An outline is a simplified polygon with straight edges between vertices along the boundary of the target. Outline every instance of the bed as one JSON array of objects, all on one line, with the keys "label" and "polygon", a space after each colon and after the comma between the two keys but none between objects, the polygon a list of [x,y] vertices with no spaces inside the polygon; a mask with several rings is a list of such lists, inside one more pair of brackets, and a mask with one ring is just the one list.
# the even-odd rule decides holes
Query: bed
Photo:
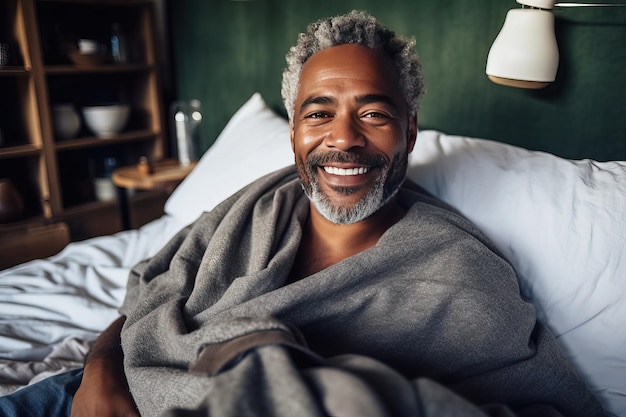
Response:
[{"label": "bed", "polygon": [[[421,130],[410,160],[408,176],[459,210],[481,228],[512,263],[519,276],[522,291],[536,306],[539,316],[557,337],[557,341],[611,416],[626,416],[626,199],[626,161],[571,160],[486,139],[448,135],[439,130]],[[55,256],[28,262],[0,272],[0,395],[5,395],[48,376],[80,366],[91,343],[118,315],[117,310],[123,300],[128,271],[134,264],[154,254],[180,229],[248,183],[264,174],[293,163],[287,122],[268,107],[260,93],[255,93],[237,111],[189,176],[176,189],[166,202],[164,215],[138,229],[72,243]]]}]

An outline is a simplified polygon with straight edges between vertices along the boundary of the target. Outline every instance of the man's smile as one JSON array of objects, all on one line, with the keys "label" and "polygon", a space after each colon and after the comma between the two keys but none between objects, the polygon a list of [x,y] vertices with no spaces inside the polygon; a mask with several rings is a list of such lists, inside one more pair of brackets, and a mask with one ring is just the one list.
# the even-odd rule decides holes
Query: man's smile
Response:
[{"label": "man's smile", "polygon": [[368,167],[342,168],[334,166],[322,166],[323,170],[328,173],[333,175],[344,176],[349,176],[362,175],[367,173],[371,169]]},{"label": "man's smile", "polygon": [[368,185],[375,179],[376,165],[349,163],[330,163],[326,162],[317,166],[317,173],[319,185],[325,187],[330,187],[326,190],[332,190],[343,195],[351,194],[359,189]]}]

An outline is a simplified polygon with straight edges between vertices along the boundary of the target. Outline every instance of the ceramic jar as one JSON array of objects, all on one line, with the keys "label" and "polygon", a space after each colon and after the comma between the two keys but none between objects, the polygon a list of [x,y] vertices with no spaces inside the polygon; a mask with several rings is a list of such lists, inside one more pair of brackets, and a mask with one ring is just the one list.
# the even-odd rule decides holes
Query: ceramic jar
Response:
[{"label": "ceramic jar", "polygon": [[6,178],[0,178],[0,223],[5,223],[17,220],[23,215],[24,205],[22,198],[12,181]]},{"label": "ceramic jar", "polygon": [[54,130],[57,138],[62,140],[74,138],[80,130],[82,122],[79,114],[74,105],[70,103],[61,103],[53,106]]}]

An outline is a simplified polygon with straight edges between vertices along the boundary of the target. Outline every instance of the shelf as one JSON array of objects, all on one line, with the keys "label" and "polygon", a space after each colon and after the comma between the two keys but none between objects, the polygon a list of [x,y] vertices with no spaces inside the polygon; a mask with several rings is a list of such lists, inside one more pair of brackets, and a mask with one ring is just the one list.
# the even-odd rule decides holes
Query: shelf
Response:
[{"label": "shelf", "polygon": [[79,149],[101,146],[106,146],[112,144],[117,144],[126,142],[143,141],[153,140],[157,135],[157,133],[147,130],[136,130],[138,131],[133,131],[122,133],[112,138],[102,139],[95,137],[86,137],[75,139],[59,141],[56,145],[56,149],[59,151]]},{"label": "shelf", "polygon": [[32,216],[34,217],[25,218],[9,223],[0,223],[0,234],[4,235],[8,235],[18,233],[24,233],[25,229],[32,227],[42,226],[49,223],[46,219],[40,216]]},{"label": "shelf", "polygon": [[16,67],[6,66],[0,68],[0,76],[27,76],[30,74],[30,70],[23,67]]},{"label": "shelf", "polygon": [[27,145],[9,146],[0,148],[0,159],[22,157],[35,156],[40,154],[42,150],[41,147],[29,144]]},{"label": "shelf", "polygon": [[[93,201],[68,207],[56,220],[66,222],[72,231],[72,240],[80,240],[93,236],[116,233],[122,230],[119,214],[119,206],[117,200],[105,202]],[[170,195],[164,192],[152,191],[141,191],[130,197],[131,213],[133,227],[139,227],[163,215],[165,202]],[[95,218],[99,221],[88,220]]]},{"label": "shelf", "polygon": [[91,213],[95,211],[100,210],[104,208],[116,208],[117,204],[116,200],[102,201],[93,200],[86,202],[82,203],[78,203],[67,207],[64,211],[64,216],[80,216]]},{"label": "shelf", "polygon": [[106,64],[94,66],[80,66],[71,64],[63,65],[48,65],[45,70],[47,74],[51,75],[60,74],[66,75],[67,74],[95,74],[118,73],[147,72],[153,69],[154,65],[142,64],[113,64]]},{"label": "shelf", "polygon": [[[108,208],[118,210],[118,201],[115,199],[108,201],[100,201],[94,200],[76,204],[67,207],[64,211],[64,217],[81,216],[92,213],[96,211]],[[161,190],[153,191],[155,190],[149,190],[145,191],[137,192],[130,198],[131,202],[139,202],[158,198],[162,198],[166,194]]]}]

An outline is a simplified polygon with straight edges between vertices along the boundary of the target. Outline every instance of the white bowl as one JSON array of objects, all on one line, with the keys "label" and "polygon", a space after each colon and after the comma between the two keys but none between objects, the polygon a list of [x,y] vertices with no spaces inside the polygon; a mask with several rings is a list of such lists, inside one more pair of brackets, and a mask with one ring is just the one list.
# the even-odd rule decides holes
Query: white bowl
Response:
[{"label": "white bowl", "polygon": [[111,104],[107,105],[102,105],[86,106],[82,107],[82,112],[87,126],[98,138],[110,138],[116,135],[124,129],[127,123],[130,113],[130,106],[126,104]]}]

